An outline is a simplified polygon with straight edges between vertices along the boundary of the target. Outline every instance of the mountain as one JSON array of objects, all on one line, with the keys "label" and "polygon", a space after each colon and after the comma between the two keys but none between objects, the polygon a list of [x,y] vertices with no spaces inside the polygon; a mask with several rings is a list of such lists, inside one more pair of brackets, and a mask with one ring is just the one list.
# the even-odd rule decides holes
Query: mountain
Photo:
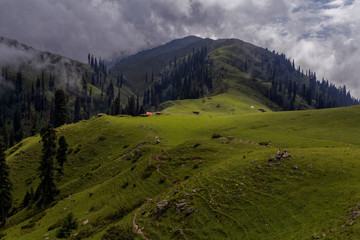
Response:
[{"label": "mountain", "polygon": [[[56,88],[63,87],[68,97],[69,123],[55,129],[57,140],[64,136],[67,142],[66,161],[61,172],[60,164],[54,162],[54,183],[59,191],[52,203],[44,209],[37,204],[36,191],[40,183],[39,168],[43,152],[43,141],[36,131],[6,150],[6,161],[10,168],[10,178],[13,184],[13,203],[5,226],[0,229],[0,239],[56,239],[69,223],[75,221],[79,227],[69,231],[69,239],[314,239],[322,238],[339,239],[358,239],[360,226],[358,218],[360,209],[357,183],[360,179],[359,157],[360,153],[359,106],[318,109],[323,107],[344,106],[358,103],[343,87],[339,88],[324,80],[319,82],[313,72],[299,70],[287,56],[234,39],[215,40],[187,37],[109,64],[89,54],[87,65],[54,54],[42,52],[12,40],[2,40],[5,47],[19,53],[10,56],[22,56],[30,54],[30,58],[16,58],[2,63],[2,83],[10,87],[2,96],[2,126],[8,133],[13,128],[12,117],[16,108],[21,109],[22,126],[25,130],[31,122],[26,111],[35,108],[38,129],[50,118],[51,101]],[[99,111],[113,113],[115,102],[124,115],[90,117]],[[86,115],[82,121],[73,124],[76,102],[80,103],[82,114]],[[150,116],[128,116],[139,114],[141,105],[147,110],[158,111]],[[275,159],[278,148],[291,154],[291,158]],[[37,111],[35,97],[43,102]],[[309,109],[301,111],[280,111],[292,109]],[[54,89],[50,89],[50,84],[54,78]],[[30,95],[34,84],[34,98]]]},{"label": "mountain", "polygon": [[[111,87],[111,78],[108,77],[104,66],[104,62],[95,58],[95,63],[89,65],[52,53],[40,51],[11,39],[0,37],[0,50],[1,54],[0,63],[1,70],[0,85],[0,95],[1,99],[0,106],[0,136],[2,136],[7,146],[11,146],[15,143],[21,140],[22,136],[26,137],[40,131],[43,126],[49,123],[53,123],[54,107],[54,95],[56,91],[60,89],[64,90],[67,96],[67,100],[68,122],[76,122],[82,119],[86,119],[100,112],[108,112],[115,94],[122,93],[126,96],[129,91],[125,86],[120,92],[117,87]],[[16,112],[21,112],[20,123],[21,128],[15,131],[13,121],[14,121]]]},{"label": "mountain", "polygon": [[[74,122],[94,116],[98,113],[138,115],[148,111],[157,111],[169,106],[173,100],[186,99],[198,99],[206,97],[247,98],[248,102],[240,101],[248,107],[252,106],[256,109],[287,110],[294,110],[348,106],[359,104],[358,100],[353,98],[345,87],[337,87],[325,80],[319,81],[316,77],[316,73],[302,70],[283,54],[279,54],[236,39],[227,39],[213,40],[190,36],[185,38],[174,40],[164,45],[144,51],[124,59],[116,59],[109,63],[90,54],[88,56],[88,65],[54,54],[40,51],[10,39],[0,37],[0,49],[2,53],[0,63],[2,73],[0,81],[2,91],[0,133],[7,146],[11,146],[23,138],[37,133],[45,124],[54,122],[54,92],[62,88],[67,96],[67,122]],[[229,107],[228,110],[235,111],[236,107]],[[255,103],[260,106],[255,108]]]},{"label": "mountain", "polygon": [[255,95],[267,98],[266,103],[272,109],[292,110],[346,106],[359,104],[358,100],[353,98],[344,86],[338,87],[324,79],[318,80],[315,73],[308,70],[303,70],[283,54],[279,54],[274,51],[270,51],[236,39],[226,39],[216,40],[189,37],[175,40],[165,45],[145,51],[112,64],[110,70],[110,76],[123,79],[125,84],[131,88],[135,94],[141,97],[151,99],[159,99],[155,101],[143,101],[146,107],[158,106],[162,102],[170,100],[205,97],[225,92],[236,84],[245,88],[251,88]]}]

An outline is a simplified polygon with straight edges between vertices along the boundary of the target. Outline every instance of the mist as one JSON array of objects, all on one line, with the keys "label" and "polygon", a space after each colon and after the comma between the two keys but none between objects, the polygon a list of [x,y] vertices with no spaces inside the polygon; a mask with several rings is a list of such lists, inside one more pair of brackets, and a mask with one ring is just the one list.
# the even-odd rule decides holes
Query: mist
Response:
[{"label": "mist", "polygon": [[338,85],[346,84],[353,95],[360,98],[359,81],[360,69],[358,68],[360,61],[356,56],[360,54],[360,50],[357,44],[360,40],[360,2],[345,0],[296,0],[292,1],[278,0],[261,1],[249,0],[186,0],[182,1],[170,0],[64,0],[60,1],[50,0],[0,0],[0,35],[16,39],[38,49],[53,52],[85,62],[88,52],[109,59],[133,54],[141,50],[157,46],[173,39],[193,35],[212,38],[238,38],[262,47],[284,53],[304,69],[315,71],[319,79],[323,77]]}]

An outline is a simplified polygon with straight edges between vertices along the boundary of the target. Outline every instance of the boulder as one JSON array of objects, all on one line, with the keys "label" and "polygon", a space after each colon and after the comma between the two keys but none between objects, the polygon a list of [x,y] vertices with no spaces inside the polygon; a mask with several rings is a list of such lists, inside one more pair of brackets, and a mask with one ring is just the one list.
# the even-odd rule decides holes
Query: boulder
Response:
[{"label": "boulder", "polygon": [[86,220],[82,222],[83,227],[84,226],[88,224],[89,223],[89,219],[86,219]]},{"label": "boulder", "polygon": [[161,214],[165,212],[167,208],[166,207],[168,206],[168,202],[167,200],[164,200],[160,201],[160,202],[156,204],[156,212],[159,214]]},{"label": "boulder", "polygon": [[183,195],[184,198],[189,197],[193,196],[191,195],[193,194],[185,193]]},{"label": "boulder", "polygon": [[179,203],[175,205],[176,209],[177,210],[175,210],[177,214],[179,214],[185,210],[185,208],[186,208],[191,204],[188,202],[181,202],[183,203]]},{"label": "boulder", "polygon": [[188,216],[197,210],[193,208],[189,208],[186,212],[186,216]]}]

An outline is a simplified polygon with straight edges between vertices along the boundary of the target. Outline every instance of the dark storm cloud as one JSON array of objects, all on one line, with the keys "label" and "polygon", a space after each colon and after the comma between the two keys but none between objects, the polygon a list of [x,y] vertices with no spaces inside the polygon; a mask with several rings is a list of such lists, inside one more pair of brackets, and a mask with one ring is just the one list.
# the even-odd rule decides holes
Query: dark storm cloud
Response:
[{"label": "dark storm cloud", "polygon": [[0,35],[8,36],[40,49],[55,52],[73,58],[85,61],[88,52],[107,58],[135,53],[140,50],[162,44],[175,38],[191,35],[215,38],[237,38],[287,54],[304,67],[316,71],[319,77],[324,77],[338,84],[347,84],[358,97],[360,96],[358,89],[359,61],[356,57],[360,52],[355,43],[360,41],[359,18],[360,6],[359,1],[343,0],[296,0],[292,1],[278,0],[91,0],[0,0]]}]

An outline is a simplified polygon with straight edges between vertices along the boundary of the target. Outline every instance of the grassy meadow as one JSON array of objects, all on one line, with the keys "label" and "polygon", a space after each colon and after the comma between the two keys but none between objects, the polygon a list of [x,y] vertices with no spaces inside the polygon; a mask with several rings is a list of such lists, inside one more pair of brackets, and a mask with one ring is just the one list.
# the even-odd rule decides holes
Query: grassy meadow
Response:
[{"label": "grassy meadow", "polygon": [[[320,237],[327,239],[360,239],[360,225],[357,219],[350,219],[353,212],[359,211],[360,151],[359,107],[283,112],[273,112],[257,99],[244,94],[237,94],[241,89],[234,88],[226,93],[203,99],[167,102],[162,114],[148,117],[119,117],[105,116],[63,126],[57,129],[57,136],[65,136],[69,145],[68,158],[63,175],[56,173],[56,184],[60,192],[56,202],[43,211],[34,206],[23,209],[9,218],[2,239],[55,239],[56,232],[68,213],[72,212],[80,225],[70,239],[101,239],[108,229],[115,226],[133,232],[136,239],[143,239],[141,235],[135,234],[133,222],[136,213],[135,222],[148,239],[309,239]],[[14,184],[14,206],[20,206],[26,192],[36,188],[39,182],[37,172],[41,155],[42,144],[38,135],[24,140],[8,151],[7,161],[11,169],[11,178]],[[287,149],[293,157],[269,166],[268,159],[276,154],[278,148]],[[164,200],[165,204],[160,211],[156,204]],[[89,223],[81,225],[88,218]]]}]

